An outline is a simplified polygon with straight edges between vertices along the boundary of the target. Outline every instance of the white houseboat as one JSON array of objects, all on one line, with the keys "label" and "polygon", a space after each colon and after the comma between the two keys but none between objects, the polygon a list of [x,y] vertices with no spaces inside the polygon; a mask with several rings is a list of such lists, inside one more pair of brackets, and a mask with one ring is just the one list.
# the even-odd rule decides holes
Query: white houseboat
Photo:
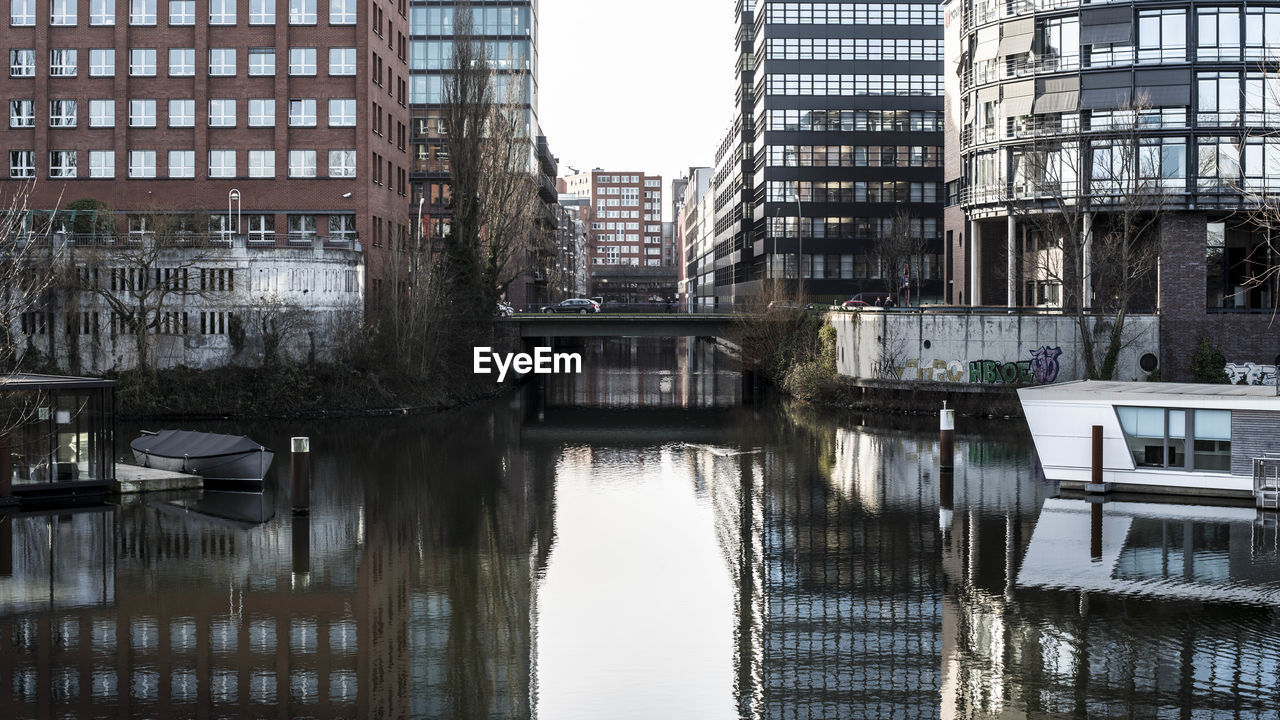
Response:
[{"label": "white houseboat", "polygon": [[[1249,498],[1264,499],[1257,492],[1266,489],[1266,476],[1261,487],[1255,486],[1255,460],[1268,457],[1280,458],[1280,399],[1272,386],[1080,381],[1018,389],[1019,396],[1045,475],[1067,489],[1082,489],[1091,482],[1092,426],[1103,427],[1103,482],[1108,490]],[[1280,459],[1259,466],[1280,465]]]}]

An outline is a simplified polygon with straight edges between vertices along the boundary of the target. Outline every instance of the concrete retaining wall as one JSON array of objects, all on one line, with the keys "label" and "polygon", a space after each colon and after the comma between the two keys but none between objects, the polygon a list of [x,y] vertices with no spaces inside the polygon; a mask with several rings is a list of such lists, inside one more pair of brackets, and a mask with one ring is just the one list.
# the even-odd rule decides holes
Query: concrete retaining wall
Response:
[{"label": "concrete retaining wall", "polygon": [[[1085,379],[1086,367],[1074,318],[1045,315],[995,314],[893,311],[833,312],[828,318],[837,331],[838,372],[851,378],[919,381],[937,383],[1035,384]],[[1126,321],[1126,347],[1122,350],[1114,380],[1144,380],[1148,374],[1139,367],[1139,358],[1147,352],[1159,356],[1159,333],[1156,315],[1129,316]]]}]

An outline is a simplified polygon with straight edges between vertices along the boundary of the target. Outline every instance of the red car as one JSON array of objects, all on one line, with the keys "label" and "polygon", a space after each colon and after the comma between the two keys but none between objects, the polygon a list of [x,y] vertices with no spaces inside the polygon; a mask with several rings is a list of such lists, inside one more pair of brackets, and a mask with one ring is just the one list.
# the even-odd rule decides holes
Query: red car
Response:
[{"label": "red car", "polygon": [[893,294],[886,292],[863,292],[855,295],[852,299],[845,301],[842,305],[843,308],[848,309],[863,307],[882,307],[891,308],[897,306]]}]

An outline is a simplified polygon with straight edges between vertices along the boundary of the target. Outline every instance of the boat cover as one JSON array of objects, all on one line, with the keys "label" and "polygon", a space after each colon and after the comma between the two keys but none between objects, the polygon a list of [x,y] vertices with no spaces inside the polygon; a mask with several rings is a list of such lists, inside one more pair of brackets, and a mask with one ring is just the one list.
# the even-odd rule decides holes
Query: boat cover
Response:
[{"label": "boat cover", "polygon": [[161,430],[156,435],[144,434],[130,442],[130,447],[137,451],[160,457],[179,458],[187,457],[194,458],[216,457],[258,451],[263,448],[261,444],[247,437],[195,431],[177,430]]}]

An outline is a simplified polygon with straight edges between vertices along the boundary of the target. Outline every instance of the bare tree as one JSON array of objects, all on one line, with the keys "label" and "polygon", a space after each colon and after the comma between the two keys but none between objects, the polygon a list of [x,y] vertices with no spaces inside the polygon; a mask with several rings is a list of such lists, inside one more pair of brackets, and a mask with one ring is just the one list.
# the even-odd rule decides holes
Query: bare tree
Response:
[{"label": "bare tree", "polygon": [[1275,148],[1280,141],[1280,133],[1272,129],[1255,131],[1256,126],[1274,128],[1280,125],[1280,74],[1275,71],[1275,57],[1260,65],[1262,76],[1258,92],[1246,92],[1246,132],[1234,148],[1220,144],[1215,158],[1205,151],[1200,164],[1217,164],[1201,170],[1217,172],[1207,177],[1217,177],[1231,189],[1241,195],[1242,203],[1233,223],[1251,231],[1253,238],[1245,253],[1230,266],[1225,247],[1210,248],[1211,254],[1216,248],[1222,270],[1235,272],[1245,293],[1261,290],[1268,291],[1271,307],[1271,326],[1280,315],[1280,166],[1277,162]]},{"label": "bare tree", "polygon": [[871,251],[885,276],[886,290],[892,293],[895,299],[901,298],[910,306],[910,290],[909,277],[917,278],[917,289],[923,276],[924,262],[929,249],[920,223],[913,223],[913,218],[900,208],[888,222],[887,228],[877,235]]},{"label": "bare tree", "polygon": [[1059,285],[1062,305],[1075,319],[1089,379],[1112,379],[1121,350],[1135,339],[1126,334],[1126,317],[1132,309],[1153,300],[1153,281],[1159,249],[1155,232],[1169,194],[1183,189],[1187,169],[1184,157],[1181,168],[1174,167],[1175,159],[1163,157],[1160,145],[1143,143],[1142,116],[1151,106],[1142,94],[1107,115],[1095,112],[1091,130],[1086,133],[1080,127],[1042,126],[1027,128],[1038,136],[1029,148],[1014,153],[1011,209],[1038,245],[1027,262],[1030,277]]},{"label": "bare tree", "polygon": [[28,204],[35,185],[35,180],[13,185],[9,197],[0,199],[0,252],[4,260],[0,267],[0,312],[4,320],[0,328],[0,373],[8,375],[18,372],[38,358],[28,351],[35,349],[21,338],[25,335],[28,339],[38,334],[48,334],[51,343],[57,326],[52,297],[56,279],[65,261],[66,244],[62,239],[53,237],[53,212],[39,216]]},{"label": "bare tree", "polygon": [[[304,334],[310,334],[313,343],[316,324],[314,314],[295,303],[288,301],[279,294],[273,292],[253,297],[247,309],[252,318],[256,335],[262,346],[262,366],[267,367],[275,365],[287,356],[290,347]],[[309,357],[314,355],[314,348],[308,352]]]}]

